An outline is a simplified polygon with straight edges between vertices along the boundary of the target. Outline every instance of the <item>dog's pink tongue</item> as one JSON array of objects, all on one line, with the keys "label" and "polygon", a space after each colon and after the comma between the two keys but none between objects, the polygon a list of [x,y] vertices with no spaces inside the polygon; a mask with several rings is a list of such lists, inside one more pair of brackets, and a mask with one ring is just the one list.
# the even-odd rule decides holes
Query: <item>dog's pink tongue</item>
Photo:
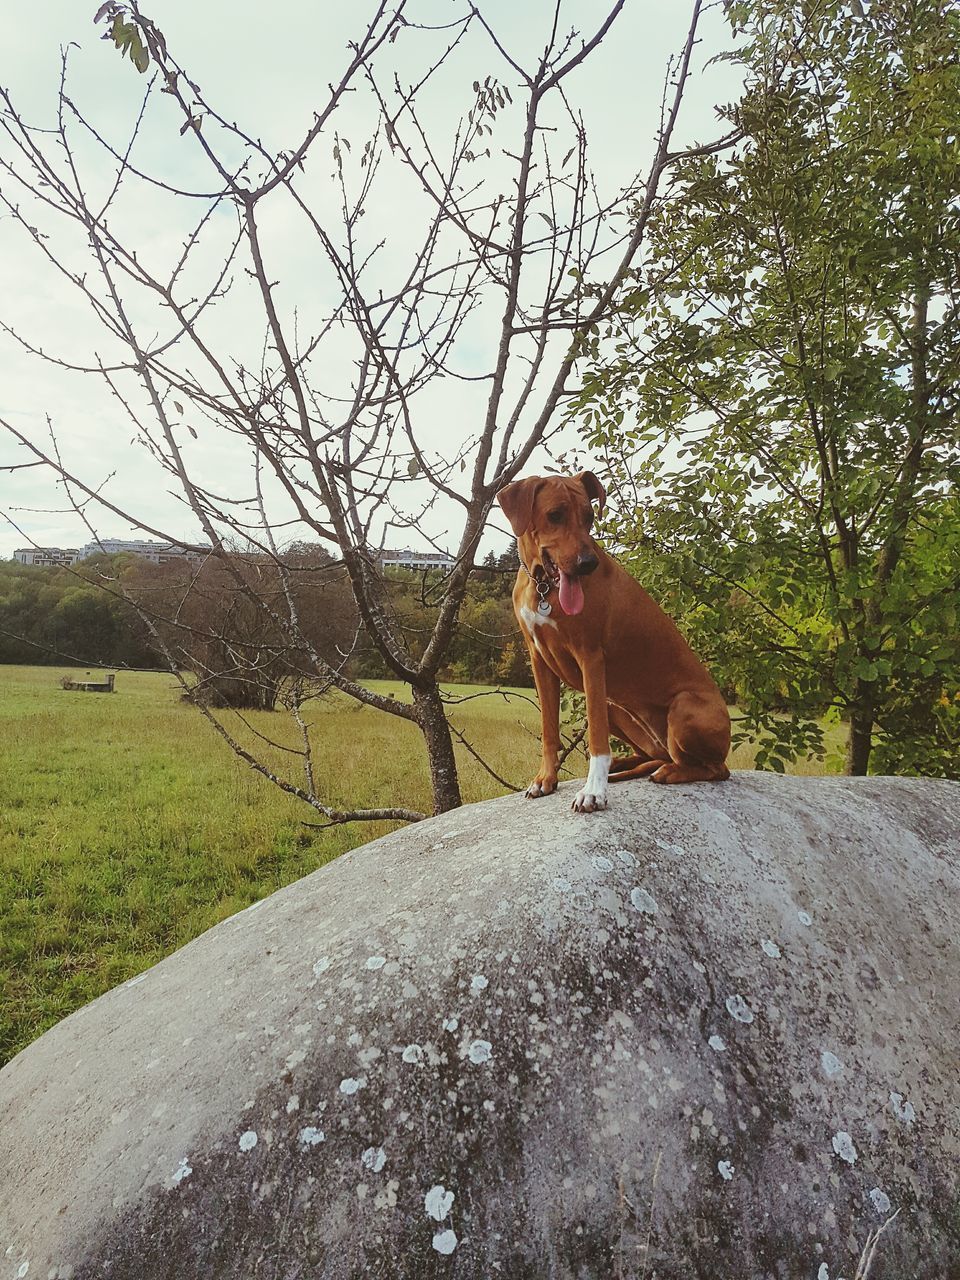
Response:
[{"label": "dog's pink tongue", "polygon": [[566,615],[575,615],[580,613],[584,606],[584,598],[582,586],[578,578],[572,577],[561,570],[560,575],[559,597],[560,605]]}]

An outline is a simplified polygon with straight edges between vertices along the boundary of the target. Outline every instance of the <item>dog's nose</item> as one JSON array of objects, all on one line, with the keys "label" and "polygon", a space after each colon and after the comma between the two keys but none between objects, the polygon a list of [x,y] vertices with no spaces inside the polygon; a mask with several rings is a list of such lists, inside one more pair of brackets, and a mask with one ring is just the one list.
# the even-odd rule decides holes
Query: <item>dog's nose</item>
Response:
[{"label": "dog's nose", "polygon": [[593,572],[598,566],[599,561],[596,555],[590,552],[578,556],[575,567],[577,576],[586,576]]}]

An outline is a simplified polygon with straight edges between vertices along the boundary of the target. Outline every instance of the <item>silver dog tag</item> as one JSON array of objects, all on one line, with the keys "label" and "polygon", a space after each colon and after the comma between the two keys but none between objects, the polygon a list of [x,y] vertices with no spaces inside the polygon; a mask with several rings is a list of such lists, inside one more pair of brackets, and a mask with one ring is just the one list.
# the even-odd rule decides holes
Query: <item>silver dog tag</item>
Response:
[{"label": "silver dog tag", "polygon": [[544,599],[541,599],[538,604],[538,613],[544,616],[549,616],[552,611],[552,607],[548,600]]}]

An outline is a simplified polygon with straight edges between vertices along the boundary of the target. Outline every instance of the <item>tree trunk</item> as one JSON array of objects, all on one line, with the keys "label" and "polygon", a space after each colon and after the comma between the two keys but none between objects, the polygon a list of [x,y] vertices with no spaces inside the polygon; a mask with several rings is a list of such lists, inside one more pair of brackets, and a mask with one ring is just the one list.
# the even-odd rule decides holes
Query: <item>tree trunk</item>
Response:
[{"label": "tree trunk", "polygon": [[851,713],[849,735],[845,767],[845,774],[853,776],[866,776],[872,745],[874,718],[874,690],[858,680],[857,697]]},{"label": "tree trunk", "polygon": [[[880,631],[883,618],[882,605],[906,544],[910,520],[915,513],[918,488],[930,428],[929,385],[927,362],[929,312],[931,289],[926,273],[920,269],[914,295],[910,350],[912,383],[911,390],[912,417],[909,423],[908,444],[891,504],[887,535],[880,551],[870,595],[864,610],[864,622],[858,656],[875,656],[879,642],[876,633],[869,642],[873,649],[864,654],[864,637]],[[863,776],[867,773],[877,708],[882,706],[888,686],[858,679],[852,713],[845,771],[849,775]]]},{"label": "tree trunk", "polygon": [[426,741],[433,794],[434,814],[441,813],[460,806],[462,802],[452,739],[438,688],[434,685],[424,689],[413,688],[413,696],[419,725]]}]

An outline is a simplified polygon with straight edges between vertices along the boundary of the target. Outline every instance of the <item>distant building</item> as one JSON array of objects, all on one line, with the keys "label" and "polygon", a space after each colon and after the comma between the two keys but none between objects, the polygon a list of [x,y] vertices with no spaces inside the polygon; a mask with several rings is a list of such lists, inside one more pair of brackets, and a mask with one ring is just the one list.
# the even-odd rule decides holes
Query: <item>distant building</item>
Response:
[{"label": "distant building", "polygon": [[200,553],[182,549],[178,546],[168,543],[145,540],[100,539],[86,544],[80,549],[77,558],[83,560],[96,555],[113,555],[123,553],[133,554],[157,564],[163,564],[173,560],[184,558],[200,558]]},{"label": "distant building", "polygon": [[68,566],[96,555],[134,554],[158,565],[184,558],[199,559],[202,553],[191,550],[184,550],[174,544],[144,540],[102,539],[90,542],[80,548],[33,547],[17,549],[13,554],[14,560],[25,565],[52,567]]},{"label": "distant building", "polygon": [[76,562],[79,554],[77,549],[64,549],[53,547],[31,547],[14,550],[13,559],[21,564],[48,567],[57,567],[68,566]]},{"label": "distant building", "polygon": [[407,550],[399,551],[385,551],[381,553],[379,562],[382,569],[397,568],[420,571],[432,569],[449,570],[453,569],[456,563],[455,558],[446,553],[418,552]]}]

